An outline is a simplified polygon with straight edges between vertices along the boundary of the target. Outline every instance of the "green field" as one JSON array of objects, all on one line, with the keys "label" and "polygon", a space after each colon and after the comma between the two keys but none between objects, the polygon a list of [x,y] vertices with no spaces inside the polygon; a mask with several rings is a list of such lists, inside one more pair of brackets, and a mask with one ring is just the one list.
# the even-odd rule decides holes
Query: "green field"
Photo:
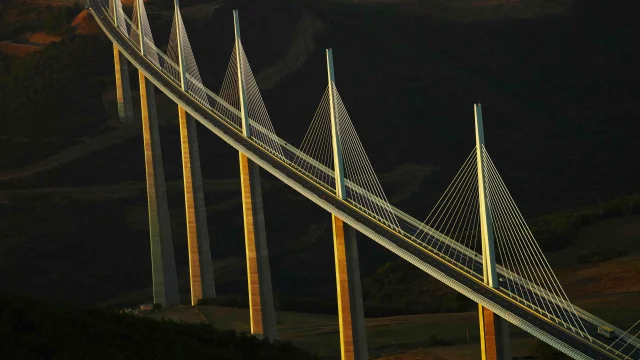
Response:
[{"label": "green field", "polygon": [[[385,359],[407,359],[427,358],[457,360],[479,358],[480,354],[478,319],[477,312],[416,315],[366,319],[368,344],[371,355],[381,356]],[[284,340],[290,340],[296,345],[317,354],[326,359],[339,359],[339,336],[336,316],[280,311],[277,315],[279,337]],[[637,304],[640,300],[640,292],[635,292],[573,299],[576,305],[626,330],[640,315]],[[182,307],[150,316],[158,318],[164,317],[191,322],[199,322],[203,319],[197,314],[198,310],[210,324],[219,329],[233,329],[239,332],[249,332],[249,311],[245,309],[211,306],[198,306],[197,311],[189,307]],[[513,357],[534,356],[534,348],[537,340],[520,329],[510,326]],[[429,339],[434,335],[438,337],[440,344],[433,344]],[[467,343],[467,329],[469,338]]]}]

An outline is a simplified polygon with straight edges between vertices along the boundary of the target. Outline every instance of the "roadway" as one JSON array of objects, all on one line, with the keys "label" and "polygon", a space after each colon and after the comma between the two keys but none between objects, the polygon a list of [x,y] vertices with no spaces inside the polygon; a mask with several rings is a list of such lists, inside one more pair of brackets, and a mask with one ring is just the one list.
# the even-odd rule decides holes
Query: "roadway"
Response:
[{"label": "roadway", "polygon": [[[406,259],[406,253],[413,255],[429,268],[436,270],[431,274],[442,273],[451,280],[446,283],[459,291],[468,289],[472,293],[464,292],[477,301],[486,304],[495,311],[506,310],[505,318],[535,335],[551,342],[556,339],[564,344],[554,344],[574,356],[581,358],[601,359],[622,358],[603,352],[603,347],[573,333],[535,313],[502,292],[486,287],[478,277],[481,272],[481,263],[458,251],[454,255],[457,262],[472,260],[474,276],[466,271],[444,261],[442,257],[415,243],[406,236],[391,229],[342,200],[337,198],[333,192],[303,174],[290,165],[277,158],[253,141],[245,137],[222,118],[215,115],[190,96],[186,94],[158,68],[140,54],[131,42],[115,27],[98,0],[90,0],[94,15],[105,32],[130,60],[150,78],[158,87],[175,101],[181,104],[195,118],[235,148],[243,152],[268,171],[293,187],[289,180],[298,184],[294,188],[313,201],[319,204],[318,199],[322,199],[322,206],[327,209],[335,209],[344,216],[345,220],[359,229],[366,230],[366,234],[373,238],[382,238],[394,245],[387,248]],[[604,340],[597,335],[597,327],[589,326],[587,330],[595,339]],[[443,251],[450,245],[438,240],[436,247]],[[401,228],[409,229],[412,225],[403,220]],[[636,352],[631,359],[640,359]]]}]

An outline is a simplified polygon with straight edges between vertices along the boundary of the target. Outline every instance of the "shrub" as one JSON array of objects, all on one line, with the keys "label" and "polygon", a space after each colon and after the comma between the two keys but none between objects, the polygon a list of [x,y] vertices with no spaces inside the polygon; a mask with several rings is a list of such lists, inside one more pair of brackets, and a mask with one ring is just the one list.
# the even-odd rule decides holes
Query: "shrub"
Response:
[{"label": "shrub", "polygon": [[226,331],[217,330],[206,324],[194,324],[180,323],[123,315],[101,309],[78,309],[65,305],[48,303],[21,298],[0,297],[0,359],[38,359],[45,358],[68,359],[241,359],[271,359],[275,360],[296,359],[302,360],[318,358],[297,348],[288,342],[261,340],[249,335]]}]

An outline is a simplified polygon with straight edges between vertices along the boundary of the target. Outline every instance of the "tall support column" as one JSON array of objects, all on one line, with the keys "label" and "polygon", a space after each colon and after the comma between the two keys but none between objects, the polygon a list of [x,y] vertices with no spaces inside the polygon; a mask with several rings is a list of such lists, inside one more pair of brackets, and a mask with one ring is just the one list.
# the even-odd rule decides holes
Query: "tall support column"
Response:
[{"label": "tall support column", "polygon": [[116,81],[116,91],[118,107],[118,115],[121,122],[126,123],[131,123],[133,118],[133,113],[131,93],[129,75],[127,59],[114,44],[113,46],[114,52],[115,75]]},{"label": "tall support column", "polygon": [[277,338],[276,321],[268,252],[259,171],[259,167],[248,159],[245,154],[239,153],[245,235],[245,241],[250,312],[251,333],[268,338],[272,340]]},{"label": "tall support column", "polygon": [[[276,321],[266,237],[266,232],[260,181],[259,167],[240,152],[239,155],[245,239],[250,315],[251,333],[258,336],[262,336],[272,340],[277,338]],[[234,9],[234,15],[238,84],[243,132],[246,137],[251,137],[251,130],[248,115],[248,105],[245,90],[244,77],[240,47],[240,29],[238,11]]]},{"label": "tall support column", "polygon": [[151,251],[153,288],[154,303],[159,303],[165,306],[179,304],[180,300],[170,222],[162,160],[160,140],[155,101],[154,85],[139,71],[141,106],[145,159]]},{"label": "tall support column", "polygon": [[[133,120],[133,111],[129,75],[127,58],[124,55],[120,53],[118,48],[113,43],[116,86],[116,91],[118,106],[118,113],[120,121],[126,123],[131,123]],[[113,19],[114,23],[118,28],[120,23],[117,0],[112,0],[113,12]]]},{"label": "tall support column", "polygon": [[[341,356],[343,360],[351,359],[364,360],[368,359],[368,352],[359,267],[356,236],[355,230],[332,213],[332,221],[334,244],[334,259],[335,263],[341,348]],[[336,117],[334,88],[335,80],[333,65],[332,50],[327,48],[327,60],[331,125],[336,188],[336,195],[342,199],[346,199],[346,189],[344,179],[344,169],[338,119]]]},{"label": "tall support column", "polygon": [[[198,146],[196,122],[193,118],[187,114],[184,108],[178,106],[179,121],[185,193],[186,221],[187,228],[191,293],[191,301],[194,306],[201,298],[211,298],[216,296],[210,247],[203,187]],[[176,23],[178,56],[182,89],[186,91],[187,85],[186,70],[181,37],[181,16],[176,16]],[[179,14],[179,7],[178,0],[175,0],[175,11]]]},{"label": "tall support column", "polygon": [[[139,78],[143,137],[144,141],[145,163],[147,187],[151,253],[152,265],[152,276],[154,303],[159,303],[165,306],[179,304],[180,300],[169,214],[163,165],[155,96],[155,87],[139,70]],[[140,48],[142,55],[146,55],[146,51],[143,31],[139,31]],[[140,11],[141,0],[137,0],[136,5]],[[137,28],[142,29],[140,15]]]},{"label": "tall support column", "polygon": [[[482,117],[481,104],[474,104],[475,118],[475,127],[477,158],[479,199],[480,218],[484,281],[486,285],[495,288],[499,288],[496,269],[493,225],[491,211],[487,199],[486,182],[483,153],[485,144]],[[506,359],[511,359],[509,339],[508,323],[504,320],[479,304],[479,312],[482,358],[483,360]]]}]

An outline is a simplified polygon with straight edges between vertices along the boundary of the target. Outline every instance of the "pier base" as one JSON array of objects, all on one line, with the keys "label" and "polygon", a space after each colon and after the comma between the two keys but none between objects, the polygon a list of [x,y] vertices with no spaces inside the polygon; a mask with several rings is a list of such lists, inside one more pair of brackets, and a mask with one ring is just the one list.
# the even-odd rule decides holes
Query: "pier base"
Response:
[{"label": "pier base", "polygon": [[192,305],[196,305],[201,298],[212,298],[216,296],[207,223],[206,212],[198,146],[196,122],[182,107],[178,106],[184,182],[189,261],[191,292],[191,299]]},{"label": "pier base", "polygon": [[508,322],[496,315],[490,310],[478,304],[482,360],[511,360],[509,337]]},{"label": "pier base", "polygon": [[360,277],[356,237],[355,230],[336,216],[332,215],[334,242],[334,255],[336,275],[339,322],[340,329],[341,359],[346,360],[356,359],[361,360],[368,360],[368,353]]},{"label": "pier base", "polygon": [[251,333],[272,340],[277,339],[276,320],[269,262],[260,180],[259,167],[240,152],[239,156],[244,222],[249,298]]}]

